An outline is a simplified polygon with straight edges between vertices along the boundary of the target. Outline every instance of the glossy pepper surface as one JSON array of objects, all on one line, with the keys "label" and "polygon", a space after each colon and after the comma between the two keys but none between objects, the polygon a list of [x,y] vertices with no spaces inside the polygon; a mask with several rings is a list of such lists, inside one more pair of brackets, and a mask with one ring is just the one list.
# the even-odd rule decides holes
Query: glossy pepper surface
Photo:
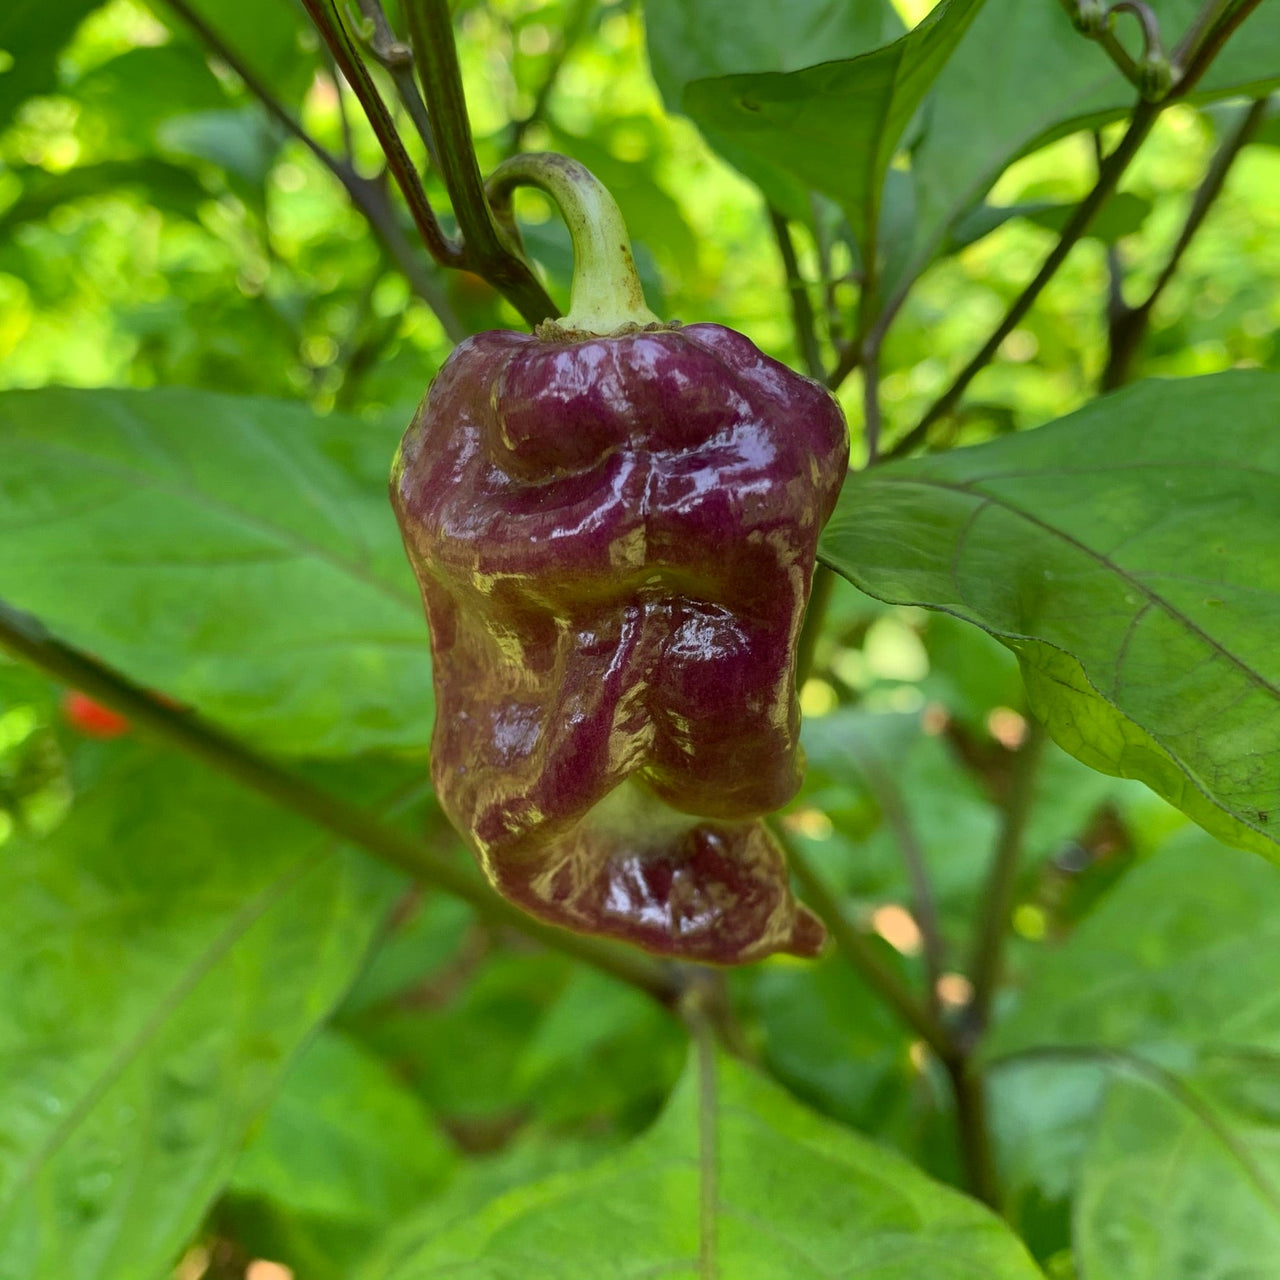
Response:
[{"label": "glossy pepper surface", "polygon": [[740,334],[715,324],[650,325],[596,337],[545,324],[534,336],[495,330],[467,339],[450,356],[404,437],[392,475],[392,502],[425,600],[432,641],[437,712],[431,771],[440,802],[499,892],[540,918],[578,931],[620,937],[659,954],[734,964],[780,950],[813,955],[824,940],[822,925],[789,892],[785,860],[760,818],[793,797],[801,778],[794,657],[820,533],[846,472],[848,445],[842,414],[826,390],[765,356]]}]

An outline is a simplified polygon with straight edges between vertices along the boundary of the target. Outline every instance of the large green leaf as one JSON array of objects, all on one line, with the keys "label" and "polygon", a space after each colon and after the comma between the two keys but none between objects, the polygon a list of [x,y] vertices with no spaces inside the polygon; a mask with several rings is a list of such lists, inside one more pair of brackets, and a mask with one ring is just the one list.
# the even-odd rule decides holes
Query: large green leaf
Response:
[{"label": "large green leaf", "polygon": [[830,51],[818,65],[787,73],[766,72],[699,80],[685,87],[684,107],[714,141],[721,140],[836,200],[844,209],[861,244],[877,230],[886,172],[907,126],[945,62],[985,0],[944,0],[920,25],[892,44],[847,60],[829,61]]},{"label": "large green leaf", "polygon": [[1234,1280],[1275,1276],[1280,1244],[1280,1055],[1209,1063],[1173,1092],[1158,1080],[1135,1078],[1114,1081],[1109,1090],[1084,1165],[1074,1233],[1078,1265],[1088,1280],[1132,1280],[1136,1276],[1158,1276],[1162,1280]]},{"label": "large green leaf", "polygon": [[990,631],[1019,654],[1031,706],[1063,748],[1098,770],[1143,781],[1221,839],[1280,859],[1280,578],[1280,377],[1241,371],[1186,381],[1142,383],[1034,432],[851,476],[822,540],[823,559],[870,595],[951,612]]},{"label": "large green leaf", "polygon": [[653,74],[670,112],[682,112],[685,85],[702,78],[739,73],[792,71],[831,59],[850,58],[890,42],[903,32],[903,23],[888,0],[792,0],[782,7],[773,0],[745,0],[728,6],[720,0],[645,0],[646,33]]},{"label": "large green leaf", "polygon": [[249,1125],[269,1100],[297,1050],[338,1001],[354,977],[399,882],[394,876],[239,788],[180,760],[125,747],[96,753],[91,778],[64,825],[40,843],[13,839],[0,856],[0,1106],[0,1276],[5,1280],[147,1280],[164,1275],[228,1176]]},{"label": "large green leaf", "polygon": [[[1040,1145],[1092,1135],[1084,1151],[1072,1150],[1070,1180],[1079,1180],[1074,1233],[1081,1270],[1093,1280],[1130,1280],[1135,1276],[1159,1276],[1163,1280],[1210,1280],[1271,1275],[1280,1246],[1280,1009],[1275,997],[1275,975],[1280,972],[1280,875],[1275,868],[1191,831],[1129,874],[1061,949],[1044,953],[1031,971],[1017,1009],[995,1029],[987,1047],[1001,1098],[1004,1077],[1050,1072],[1062,1085],[1075,1078],[1086,1106],[1069,1120],[1071,1133],[1040,1135]],[[1096,1101],[1099,1080],[1107,1084],[1100,1108]]]},{"label": "large green leaf", "polygon": [[[888,0],[792,0],[783,7],[770,0],[750,0],[729,6],[714,0],[645,0],[648,46],[653,74],[670,112],[690,112],[685,90],[692,81],[750,73],[790,72],[835,58],[851,58],[891,42],[902,33],[903,23]],[[763,190],[770,203],[798,219],[807,220],[813,215],[804,185],[791,170],[729,133],[720,132],[709,119],[698,120],[710,143]]]},{"label": "large green leaf", "polygon": [[[916,267],[922,267],[941,245],[951,223],[979,200],[996,178],[1015,158],[1058,136],[1129,111],[1137,95],[1098,45],[1078,34],[1058,3],[1028,3],[1024,0],[989,0],[936,81],[925,134],[911,156],[917,206]],[[1227,44],[1195,93],[1198,100],[1241,90],[1259,90],[1280,82],[1280,29],[1273,0],[1266,0]],[[1202,0],[1152,0],[1168,49],[1173,47]],[[1128,40],[1134,32],[1126,16],[1119,21],[1118,31]]]},{"label": "large green leaf", "polygon": [[384,491],[399,427],[337,416],[320,419],[298,404],[183,390],[99,391],[48,389],[0,396],[0,597],[40,617],[58,635],[270,748],[299,754],[334,755],[381,747],[423,747],[429,738],[431,714],[429,663],[421,608]]},{"label": "large green leaf", "polygon": [[983,1280],[1034,1280],[1039,1274],[1012,1232],[982,1206],[924,1176],[907,1162],[801,1107],[776,1086],[729,1060],[720,1063],[713,1109],[701,1118],[714,1134],[716,1179],[713,1215],[700,1225],[701,1180],[711,1163],[699,1146],[699,1081],[691,1065],[658,1123],[626,1151],[582,1172],[565,1174],[509,1192],[474,1214],[444,1226],[413,1248],[403,1244],[393,1263],[361,1280],[498,1280],[528,1276],[546,1280],[634,1280],[662,1275],[670,1280],[695,1280],[710,1273],[699,1265],[700,1244],[714,1233],[720,1275],[742,1280]]}]

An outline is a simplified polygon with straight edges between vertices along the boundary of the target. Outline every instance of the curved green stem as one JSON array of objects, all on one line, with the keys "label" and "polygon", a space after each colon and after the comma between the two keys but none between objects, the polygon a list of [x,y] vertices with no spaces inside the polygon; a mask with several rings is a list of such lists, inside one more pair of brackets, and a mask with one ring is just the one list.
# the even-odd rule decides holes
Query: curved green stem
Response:
[{"label": "curved green stem", "polygon": [[622,214],[608,190],[581,163],[555,153],[525,153],[503,162],[489,178],[485,192],[499,221],[511,227],[511,195],[518,186],[533,186],[545,192],[556,204],[568,228],[575,253],[569,312],[553,324],[559,330],[605,335],[629,327],[661,324],[659,318],[647,308]]}]

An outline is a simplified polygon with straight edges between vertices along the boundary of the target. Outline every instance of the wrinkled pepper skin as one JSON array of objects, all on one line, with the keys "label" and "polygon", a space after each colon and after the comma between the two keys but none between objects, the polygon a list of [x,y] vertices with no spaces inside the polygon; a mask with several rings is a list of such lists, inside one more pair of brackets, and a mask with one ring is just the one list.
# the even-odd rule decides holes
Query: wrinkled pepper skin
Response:
[{"label": "wrinkled pepper skin", "polygon": [[392,474],[392,501],[425,601],[432,641],[437,712],[431,771],[440,802],[499,891],[538,918],[575,930],[625,939],[655,953],[722,965],[743,962],[777,951],[814,955],[825,940],[821,923],[790,895],[784,857],[759,818],[791,799],[801,780],[794,653],[815,562],[816,543],[846,473],[849,443],[841,411],[825,389],[765,356],[742,335],[711,323],[594,337],[486,332],[464,341],[449,358],[404,437]]}]

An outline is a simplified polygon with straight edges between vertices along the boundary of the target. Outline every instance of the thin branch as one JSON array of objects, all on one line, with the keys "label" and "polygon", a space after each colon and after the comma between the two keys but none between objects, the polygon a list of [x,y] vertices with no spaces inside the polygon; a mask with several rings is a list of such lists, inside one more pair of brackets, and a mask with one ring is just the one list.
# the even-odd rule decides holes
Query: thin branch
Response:
[{"label": "thin branch", "polygon": [[966,1055],[943,1062],[952,1090],[956,1111],[957,1139],[967,1187],[971,1194],[999,1213],[1001,1206],[1001,1197],[988,1113],[986,1083],[983,1074],[974,1067],[972,1059]]},{"label": "thin branch", "polygon": [[336,103],[339,115],[341,133],[343,141],[343,156],[348,164],[354,164],[354,140],[351,122],[344,91],[344,79],[335,64],[330,59],[327,65],[329,77],[334,89]]},{"label": "thin branch", "polygon": [[970,970],[973,994],[967,1013],[967,1028],[971,1036],[980,1035],[988,1023],[992,1004],[1002,972],[1004,954],[1018,874],[1022,858],[1024,837],[1033,802],[1035,787],[1046,738],[1045,731],[1036,720],[1029,720],[1027,734],[1016,755],[1008,791],[1004,801],[1002,823],[982,899],[982,907],[976,931]]},{"label": "thin branch", "polygon": [[912,914],[920,931],[931,1005],[937,1013],[938,983],[946,967],[939,911],[923,847],[904,803],[901,790],[890,774],[875,759],[859,754],[858,764],[880,807],[901,853],[911,888]]},{"label": "thin branch", "polygon": [[[415,55],[439,154],[440,167],[466,247],[465,264],[505,295],[531,326],[560,313],[528,265],[503,238],[485,198],[484,186],[472,143],[448,0],[404,0]],[[303,0],[310,7],[322,0]]]},{"label": "thin branch", "polygon": [[1216,151],[1194,196],[1185,221],[1164,265],[1146,298],[1134,307],[1125,304],[1116,287],[1113,291],[1109,313],[1109,357],[1101,382],[1102,390],[1116,389],[1127,381],[1131,364],[1147,333],[1153,309],[1177,271],[1184,255],[1224,187],[1226,178],[1237,157],[1255,134],[1266,116],[1268,98],[1256,99],[1240,122]]},{"label": "thin branch", "polygon": [[404,197],[423,242],[434,259],[443,265],[453,267],[465,265],[462,247],[444,234],[426,195],[415,167],[400,138],[394,122],[338,13],[334,0],[300,0],[362,107],[387,161],[387,165]]},{"label": "thin branch", "polygon": [[956,1042],[946,1027],[882,958],[875,944],[849,921],[835,896],[783,828],[774,822],[771,828],[785,850],[789,866],[803,890],[805,899],[825,923],[842,955],[901,1021],[924,1040],[943,1062],[955,1060],[959,1052]]},{"label": "thin branch", "polygon": [[440,163],[431,122],[414,75],[412,49],[399,39],[387,19],[380,0],[358,0],[363,23],[355,28],[357,34],[376,61],[387,71],[399,98],[422,141],[433,166],[439,170]]},{"label": "thin branch", "polygon": [[819,562],[815,568],[810,595],[797,645],[796,676],[796,687],[801,690],[812,669],[817,647],[836,580],[835,572]]},{"label": "thin branch", "polygon": [[311,136],[280,102],[273,92],[186,0],[165,0],[197,34],[214,55],[230,67],[271,116],[290,135],[302,143],[321,164],[342,184],[352,202],[368,221],[412,289],[436,315],[450,339],[457,342],[467,335],[436,278],[425,268],[402,231],[384,187],[379,182],[359,176],[350,162],[336,157]]},{"label": "thin branch", "polygon": [[864,341],[861,365],[863,380],[864,436],[867,455],[866,466],[870,467],[876,463],[879,454],[882,420],[880,398],[880,353],[879,344]]},{"label": "thin branch", "polygon": [[1082,25],[1081,10],[1078,0],[1060,0],[1060,4],[1078,31],[1100,45],[1129,82],[1139,88],[1142,78],[1138,66],[1116,36],[1104,14],[1098,27]]},{"label": "thin branch", "polygon": [[158,737],[279,804],[413,876],[469,903],[485,921],[518,931],[643,990],[665,1005],[671,1005],[680,993],[677,970],[645,954],[542,925],[493,893],[476,875],[367,812],[293,774],[194,714],[178,710],[81,652],[53,638],[38,621],[0,601],[0,644],[50,675],[84,691]]},{"label": "thin branch", "polygon": [[1179,67],[1186,66],[1197,50],[1203,46],[1213,29],[1230,10],[1235,0],[1205,0],[1175,47],[1173,54],[1173,63]]},{"label": "thin branch", "polygon": [[[840,348],[836,366],[826,379],[826,386],[833,391],[838,390],[845,380],[860,364],[864,347],[855,339],[851,339]],[[872,333],[877,332],[874,327]]]},{"label": "thin branch", "polygon": [[768,211],[770,224],[777,243],[784,268],[786,285],[790,301],[797,346],[802,356],[806,372],[811,378],[822,380],[823,364],[816,331],[816,319],[805,281],[801,275],[794,243],[786,218],[771,206]]},{"label": "thin branch", "polygon": [[693,1043],[698,1079],[697,1115],[699,1192],[699,1280],[718,1280],[719,1158],[719,1127],[718,1048],[715,1026],[711,1014],[719,996],[710,988],[715,982],[716,974],[693,971],[679,1006]]},{"label": "thin branch", "polygon": [[[1244,20],[1261,4],[1262,0],[1240,0],[1235,8],[1223,13],[1224,0],[1209,0],[1193,25],[1193,31],[1200,27],[1201,19],[1207,15],[1216,22],[1197,45],[1191,44],[1191,31],[1175,52],[1174,59],[1175,66],[1181,66],[1185,46],[1191,57],[1170,95],[1170,99],[1186,96],[1192,91],[1212,63],[1223,46]],[[1233,0],[1225,0],[1225,4],[1229,6]]]},{"label": "thin branch", "polygon": [[1007,336],[1016,327],[1089,227],[1097,213],[1114,191],[1121,177],[1151,129],[1161,109],[1160,105],[1143,101],[1136,106],[1128,129],[1120,142],[1104,163],[1094,187],[1072,214],[1054,247],[1033,279],[1011,305],[989,338],[912,430],[882,456],[887,460],[905,455],[926,441],[933,425],[950,414],[971,382],[990,362]]}]

